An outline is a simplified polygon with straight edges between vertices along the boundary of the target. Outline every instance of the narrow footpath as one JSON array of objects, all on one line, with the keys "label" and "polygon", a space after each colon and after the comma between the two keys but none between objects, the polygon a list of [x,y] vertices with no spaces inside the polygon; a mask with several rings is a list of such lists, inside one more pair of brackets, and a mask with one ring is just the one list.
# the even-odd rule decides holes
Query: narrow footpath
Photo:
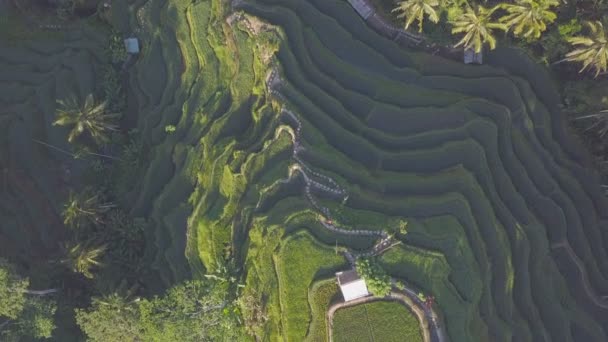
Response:
[{"label": "narrow footpath", "polygon": [[[367,257],[378,256],[400,243],[384,230],[372,230],[345,228],[335,225],[331,212],[328,208],[321,205],[314,197],[314,193],[325,193],[345,204],[348,199],[348,192],[332,178],[312,170],[302,159],[299,154],[305,150],[301,142],[302,122],[294,112],[284,107],[281,114],[296,126],[290,134],[292,138],[292,157],[295,163],[289,167],[289,178],[279,181],[283,183],[289,182],[297,174],[301,175],[305,184],[304,192],[309,203],[324,217],[319,221],[324,228],[335,233],[356,236],[367,236],[372,239],[379,239],[370,250],[363,252],[357,252],[347,249],[343,254],[353,269],[358,257]],[[405,287],[402,291],[393,290],[388,297],[378,297],[372,296],[346,303],[339,303],[332,305],[328,311],[328,336],[331,342],[332,336],[331,330],[333,315],[338,308],[378,300],[389,300],[400,301],[411,309],[418,318],[425,342],[446,342],[447,338],[436,313],[433,308],[426,305],[412,288]],[[285,103],[288,102],[279,91],[283,82],[279,75],[278,68],[274,66],[266,79],[269,94]]]}]

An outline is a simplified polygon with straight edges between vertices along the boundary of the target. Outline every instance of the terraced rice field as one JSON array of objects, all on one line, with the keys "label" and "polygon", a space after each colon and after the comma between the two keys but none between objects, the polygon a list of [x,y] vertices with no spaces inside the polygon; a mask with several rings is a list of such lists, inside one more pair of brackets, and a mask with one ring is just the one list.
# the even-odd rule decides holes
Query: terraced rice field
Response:
[{"label": "terraced rice field", "polygon": [[[87,95],[95,89],[95,83],[100,64],[106,61],[103,48],[107,38],[106,33],[86,24],[81,27],[50,32],[29,26],[18,18],[13,18],[0,34],[0,222],[0,248],[7,255],[23,256],[23,262],[28,256],[34,259],[44,260],[58,251],[58,241],[62,241],[66,233],[58,213],[61,208],[61,200],[67,193],[67,186],[75,181],[70,175],[70,168],[75,171],[84,164],[35,142],[40,141],[50,143],[59,148],[68,149],[64,130],[50,127],[55,115],[55,103],[57,99],[64,99],[74,93]],[[3,12],[3,24],[8,19]]]},{"label": "terraced rice field", "polygon": [[[343,0],[246,0],[237,5],[249,16],[245,19],[225,20],[231,9],[222,1],[128,1],[130,16],[118,23],[140,34],[144,49],[130,79],[139,110],[138,127],[145,133],[153,158],[148,172],[140,185],[134,212],[153,217],[155,231],[148,234],[157,247],[151,254],[165,283],[214,270],[217,261],[234,255],[246,272],[244,292],[264,303],[269,319],[257,325],[256,334],[264,340],[313,338],[307,323],[313,321],[304,289],[320,279],[326,279],[340,262],[331,256],[327,265],[306,271],[299,297],[286,296],[289,269],[308,262],[307,256],[285,248],[297,248],[289,236],[306,236],[310,247],[330,256],[335,245],[365,250],[373,244],[369,237],[360,238],[329,231],[319,223],[319,214],[303,196],[304,181],[297,175],[286,181],[292,160],[292,139],[285,128],[275,137],[278,125],[296,126],[292,119],[281,115],[280,107],[287,106],[302,121],[300,158],[315,171],[333,178],[350,194],[345,203],[316,193],[317,200],[340,214],[342,221],[359,216],[365,229],[382,230],[401,219],[409,221],[405,244],[386,253],[382,260],[393,276],[402,278],[434,297],[451,341],[542,341],[607,340],[607,314],[597,305],[598,295],[608,293],[608,272],[606,215],[608,203],[599,190],[597,176],[588,168],[589,159],[564,126],[557,95],[546,72],[515,50],[501,49],[487,56],[488,65],[476,67],[402,48],[374,33]],[[281,79],[278,96],[267,93],[266,77],[272,64],[268,58],[275,49]],[[586,270],[591,293],[584,292],[577,268],[563,248],[551,248],[567,240]],[[178,130],[169,136],[163,130],[170,123]],[[273,25],[267,28],[251,16]]]},{"label": "terraced rice field", "polygon": [[[345,200],[326,192],[313,191],[314,198],[348,228],[385,232],[402,219],[409,222],[404,244],[386,252],[380,260],[390,274],[433,296],[450,341],[608,341],[608,318],[604,296],[608,294],[608,206],[586,153],[565,129],[558,96],[547,73],[516,50],[500,49],[486,56],[485,66],[471,66],[401,47],[377,34],[342,0],[249,0],[237,2],[242,17],[230,17],[231,6],[223,0],[131,0],[113,2],[113,25],[140,38],[143,53],[129,72],[129,113],[143,137],[150,165],[134,183],[129,198],[134,216],[149,217],[147,255],[161,287],[217,270],[217,266],[235,259],[235,268],[243,272],[244,294],[253,297],[265,311],[265,319],[252,322],[252,332],[262,340],[326,340],[315,301],[313,285],[348,266],[335,247],[364,251],[373,246],[375,238],[345,234],[328,229],[320,222],[321,214],[306,199],[304,175],[291,173],[295,121],[280,110],[287,107],[301,122],[299,158],[315,173],[333,178],[349,195]],[[5,135],[13,160],[29,154],[50,153],[28,140],[32,134],[62,146],[63,134],[49,130],[55,99],[70,87],[81,93],[89,92],[96,75],[88,66],[99,57],[94,32],[69,33],[66,44],[28,46],[25,52],[0,48],[3,64],[12,66],[1,72],[2,102],[1,120],[11,123]],[[41,231],[30,236],[45,239],[45,224],[37,219],[45,207],[10,207],[34,182],[12,183],[9,195],[3,195],[0,209],[10,213],[5,225]],[[274,60],[281,79],[272,95],[265,84]],[[24,159],[18,164],[43,181],[45,169]],[[48,200],[54,193],[42,181],[35,184]],[[19,61],[31,57],[35,71]],[[169,124],[177,127],[173,134],[164,130]]]},{"label": "terraced rice field", "polygon": [[335,314],[333,320],[333,341],[340,342],[394,341],[421,342],[422,338],[420,332],[419,322],[402,304],[394,302],[386,302],[378,301],[339,309]]}]

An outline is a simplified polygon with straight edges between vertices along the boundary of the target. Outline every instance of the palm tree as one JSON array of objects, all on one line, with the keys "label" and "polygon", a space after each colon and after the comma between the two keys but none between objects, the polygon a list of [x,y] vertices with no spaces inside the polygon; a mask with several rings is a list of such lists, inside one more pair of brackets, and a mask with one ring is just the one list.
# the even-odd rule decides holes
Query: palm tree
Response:
[{"label": "palm tree", "polygon": [[496,48],[496,40],[491,33],[495,29],[506,31],[507,29],[506,25],[500,23],[492,22],[492,15],[497,8],[497,7],[487,9],[482,6],[478,6],[476,11],[469,7],[467,7],[466,12],[454,21],[450,22],[453,26],[452,33],[465,33],[465,35],[456,45],[456,47],[463,46],[467,49],[474,49],[476,53],[481,52],[484,43],[488,43],[491,49]]},{"label": "palm tree", "polygon": [[402,12],[396,17],[401,18],[406,18],[405,25],[405,29],[408,29],[411,24],[415,21],[418,21],[419,32],[421,32],[423,27],[423,22],[425,14],[429,16],[429,18],[433,23],[437,23],[440,20],[435,8],[439,6],[439,0],[406,0],[399,2],[397,7],[392,10],[392,12]]},{"label": "palm tree", "polygon": [[65,225],[75,228],[81,228],[87,221],[95,224],[101,222],[101,215],[105,213],[113,207],[113,205],[109,203],[101,203],[99,194],[95,194],[90,190],[86,190],[79,194],[70,193],[69,198],[62,213]]},{"label": "palm tree", "polygon": [[59,107],[56,113],[56,119],[52,125],[69,126],[73,126],[68,136],[68,141],[72,142],[78,137],[86,131],[97,143],[104,143],[108,141],[107,131],[117,131],[117,126],[111,123],[111,120],[117,118],[120,114],[106,112],[107,102],[95,103],[93,95],[89,94],[86,98],[84,104],[79,104],[75,97],[71,97],[64,101],[58,100]]},{"label": "palm tree", "polygon": [[573,120],[592,120],[593,122],[584,130],[585,132],[589,131],[596,130],[599,137],[603,139],[608,132],[608,110],[603,110],[596,113],[577,117]]},{"label": "palm tree", "polygon": [[608,69],[608,33],[601,21],[597,21],[593,22],[586,22],[586,24],[589,28],[590,32],[590,36],[578,36],[567,39],[576,49],[566,54],[565,60],[568,61],[581,62],[583,65],[579,72],[583,72],[589,67],[595,70],[594,78]]},{"label": "palm tree", "polygon": [[67,257],[61,261],[67,265],[75,272],[83,274],[86,278],[93,278],[92,268],[96,266],[98,267],[104,265],[97,260],[100,258],[105,251],[106,246],[93,247],[83,246],[83,245],[79,243],[67,248]]},{"label": "palm tree", "polygon": [[546,25],[553,22],[557,17],[555,13],[551,11],[552,7],[557,6],[558,2],[555,0],[516,0],[515,4],[504,3],[500,6],[509,13],[499,19],[500,22],[506,24],[509,28],[514,27],[513,35],[528,38],[538,39],[542,32],[546,31]]}]

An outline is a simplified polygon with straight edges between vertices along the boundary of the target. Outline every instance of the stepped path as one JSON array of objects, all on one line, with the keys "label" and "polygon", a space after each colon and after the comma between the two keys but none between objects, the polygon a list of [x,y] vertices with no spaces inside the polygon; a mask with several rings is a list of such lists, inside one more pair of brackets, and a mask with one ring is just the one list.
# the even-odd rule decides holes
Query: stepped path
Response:
[{"label": "stepped path", "polygon": [[[374,257],[401,243],[396,241],[385,231],[357,229],[334,226],[330,209],[319,204],[313,195],[314,191],[324,192],[342,200],[343,204],[348,198],[348,192],[330,177],[314,171],[300,158],[299,153],[304,150],[301,144],[302,122],[293,111],[283,108],[282,113],[293,122],[296,126],[292,134],[292,157],[297,163],[290,167],[289,179],[282,181],[287,182],[297,172],[303,177],[305,185],[305,196],[312,206],[324,216],[320,220],[321,225],[326,229],[335,233],[356,236],[363,236],[380,239],[370,250],[356,253],[348,249],[343,253],[350,265],[354,268],[357,257]],[[442,342],[447,341],[437,315],[432,307],[425,305],[416,294],[415,290],[406,286],[402,292],[394,292],[383,298],[373,296],[361,298],[347,303],[336,303],[329,308],[327,313],[328,331],[328,336],[331,342],[333,335],[332,330],[333,314],[340,308],[365,303],[377,300],[393,300],[401,302],[412,309],[418,318],[423,333],[424,341]],[[273,68],[267,80],[267,85],[271,94],[280,99],[284,99],[281,94],[280,89],[282,81],[276,68]]]},{"label": "stepped path", "polygon": [[[547,72],[516,49],[500,48],[485,55],[483,66],[469,66],[445,53],[434,53],[425,42],[405,44],[386,29],[378,30],[368,18],[361,19],[347,0],[242,0],[236,7],[283,31],[276,59],[282,73],[270,75],[270,90],[305,127],[295,150],[295,171],[304,182],[309,200],[323,218],[321,225],[310,227],[326,245],[338,239],[352,251],[376,254],[392,276],[403,279],[436,297],[448,337],[455,341],[485,340],[500,341],[606,341],[608,321],[601,299],[608,291],[608,204],[585,151],[568,132],[560,106],[560,98]],[[387,231],[393,219],[409,219],[407,243],[384,250],[376,243],[377,252],[344,232],[353,226],[363,239],[383,240],[381,235],[369,235],[375,221]],[[567,239],[572,251],[551,246]],[[310,172],[331,176],[341,187]],[[345,204],[339,207],[320,199],[332,198]],[[294,132],[299,123],[292,119]]]}]

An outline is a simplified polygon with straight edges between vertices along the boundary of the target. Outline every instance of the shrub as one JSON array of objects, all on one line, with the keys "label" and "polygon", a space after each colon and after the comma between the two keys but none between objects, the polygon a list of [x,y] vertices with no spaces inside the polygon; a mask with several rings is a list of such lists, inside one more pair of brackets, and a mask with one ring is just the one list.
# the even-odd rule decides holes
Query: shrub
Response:
[{"label": "shrub", "polygon": [[376,260],[369,258],[365,258],[357,260],[356,267],[358,273],[366,282],[369,291],[374,295],[383,297],[389,294],[391,290],[391,278],[379,264],[374,261]]}]

